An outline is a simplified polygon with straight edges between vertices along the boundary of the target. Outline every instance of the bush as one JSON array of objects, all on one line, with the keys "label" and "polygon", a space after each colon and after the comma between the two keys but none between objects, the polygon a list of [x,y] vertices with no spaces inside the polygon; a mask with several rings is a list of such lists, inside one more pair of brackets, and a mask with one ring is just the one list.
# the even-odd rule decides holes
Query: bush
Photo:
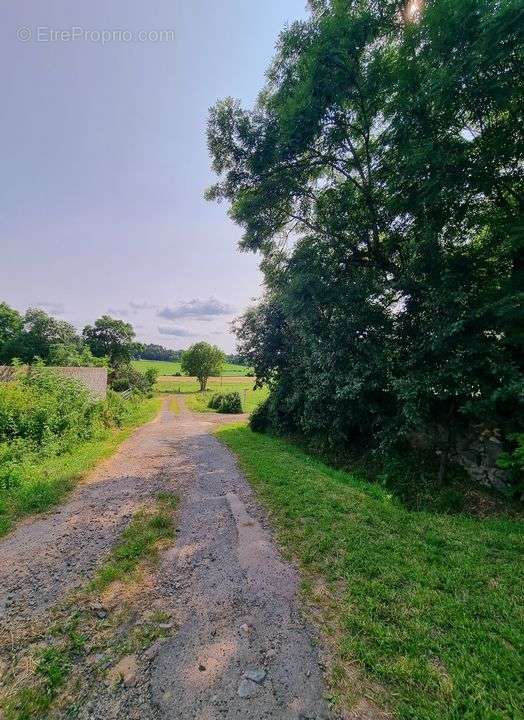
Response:
[{"label": "bush", "polygon": [[268,430],[270,423],[270,400],[268,398],[262,403],[251,413],[249,421],[250,428],[255,432],[264,433]]},{"label": "bush", "polygon": [[239,393],[235,391],[235,392],[228,393],[223,395],[218,409],[222,413],[229,414],[233,414],[242,413],[242,407],[241,398]]},{"label": "bush", "polygon": [[90,438],[97,428],[98,419],[87,389],[76,380],[61,377],[54,372],[38,366],[14,382],[0,385],[0,443],[4,442],[18,444],[22,443],[35,449],[40,449],[45,446],[56,445],[62,447],[67,446],[76,440]]},{"label": "bush", "polygon": [[40,462],[44,459],[64,454],[83,442],[103,438],[109,428],[123,427],[136,407],[134,400],[126,400],[113,391],[109,390],[105,401],[93,402],[85,386],[75,380],[64,378],[47,368],[35,367],[30,373],[11,383],[0,383],[0,490],[8,491],[19,486],[22,475],[26,477],[29,465]]},{"label": "bush", "polygon": [[223,395],[219,394],[213,394],[208,404],[208,407],[212,409],[218,410],[220,406],[222,401]]},{"label": "bush", "polygon": [[237,391],[224,394],[214,394],[211,398],[208,404],[209,408],[214,409],[221,413],[228,414],[233,414],[242,413],[242,406],[240,394]]},{"label": "bush", "polygon": [[123,364],[117,366],[111,370],[109,377],[110,388],[116,392],[123,392],[129,390],[136,394],[151,397],[153,388],[157,377],[157,371],[154,369],[150,369],[143,373],[135,369],[129,364]]}]

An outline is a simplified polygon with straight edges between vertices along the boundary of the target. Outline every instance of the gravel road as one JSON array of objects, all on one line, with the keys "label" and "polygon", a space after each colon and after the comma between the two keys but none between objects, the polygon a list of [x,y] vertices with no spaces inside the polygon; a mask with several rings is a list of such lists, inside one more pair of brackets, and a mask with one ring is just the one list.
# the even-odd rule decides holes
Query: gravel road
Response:
[{"label": "gravel road", "polygon": [[79,713],[81,718],[146,718],[210,720],[232,719],[321,720],[331,718],[324,696],[323,679],[312,635],[301,619],[296,598],[298,577],[295,569],[282,558],[268,528],[266,518],[231,455],[211,433],[216,425],[239,417],[190,413],[181,399],[179,415],[171,415],[166,405],[156,420],[138,429],[120,448],[116,454],[89,477],[59,509],[21,524],[12,534],[0,541],[0,627],[28,622],[43,615],[66,591],[84,584],[117,539],[135,510],[160,490],[175,491],[181,499],[176,542],[163,556],[156,581],[156,596],[169,608],[177,629],[172,637],[163,641],[143,658],[138,658],[140,681],[133,687],[119,689],[118,702],[112,702],[107,687]]}]

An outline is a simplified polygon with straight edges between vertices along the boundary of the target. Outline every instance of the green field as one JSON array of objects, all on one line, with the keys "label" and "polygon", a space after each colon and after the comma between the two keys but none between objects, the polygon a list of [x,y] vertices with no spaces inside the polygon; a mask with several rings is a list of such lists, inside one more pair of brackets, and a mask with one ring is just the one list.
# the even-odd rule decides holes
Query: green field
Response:
[{"label": "green field", "polygon": [[[141,360],[134,360],[132,363],[133,367],[143,372],[150,368],[154,368],[158,371],[160,375],[175,375],[177,372],[182,373],[180,362],[157,361]],[[250,368],[246,366],[236,365],[229,363],[224,363],[222,376],[245,376],[250,370]]]},{"label": "green field", "polygon": [[245,427],[227,426],[219,430],[217,436],[238,455],[241,466],[271,514],[283,547],[301,566],[304,594],[309,600],[332,651],[331,688],[335,701],[350,707],[361,701],[375,718],[374,705],[387,709],[396,720],[518,720],[524,706],[521,665],[524,642],[522,585],[524,540],[523,525],[506,518],[481,519],[407,510],[380,486],[369,484],[348,473],[332,469],[283,440],[253,433]]},{"label": "green field", "polygon": [[185,377],[162,379],[157,382],[155,389],[158,393],[177,394],[184,394],[187,408],[196,412],[217,412],[215,410],[208,408],[208,403],[214,393],[228,393],[236,391],[240,394],[244,412],[252,412],[268,395],[268,388],[264,387],[254,390],[254,378],[238,376],[231,378],[210,378],[208,382],[208,389],[203,394],[199,390],[199,383],[193,378]]},{"label": "green field", "polygon": [[208,404],[213,394],[218,393],[228,393],[236,391],[240,394],[243,412],[251,413],[259,404],[265,400],[268,394],[268,389],[265,387],[254,390],[252,381],[249,385],[245,386],[238,384],[228,384],[224,383],[221,387],[220,382],[212,383],[210,381],[208,390],[204,393],[196,393],[188,395],[186,399],[186,404],[189,409],[196,412],[215,412],[217,411],[209,408]]}]

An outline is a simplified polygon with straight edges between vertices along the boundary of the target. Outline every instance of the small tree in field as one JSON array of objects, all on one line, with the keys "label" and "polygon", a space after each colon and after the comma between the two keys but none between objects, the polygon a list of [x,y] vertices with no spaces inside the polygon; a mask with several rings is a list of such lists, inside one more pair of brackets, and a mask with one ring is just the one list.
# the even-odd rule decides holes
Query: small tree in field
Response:
[{"label": "small tree in field", "polygon": [[182,370],[189,375],[197,378],[200,384],[200,392],[206,391],[208,377],[221,374],[223,364],[225,359],[225,355],[217,346],[213,346],[205,342],[200,342],[191,346],[188,350],[183,353],[181,362]]}]

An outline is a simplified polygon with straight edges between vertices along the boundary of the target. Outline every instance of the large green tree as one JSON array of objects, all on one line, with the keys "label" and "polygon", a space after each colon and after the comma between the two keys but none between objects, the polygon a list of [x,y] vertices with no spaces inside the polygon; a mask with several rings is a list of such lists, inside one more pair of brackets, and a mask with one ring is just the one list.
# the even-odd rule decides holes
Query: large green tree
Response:
[{"label": "large green tree", "polygon": [[119,319],[112,318],[108,315],[104,315],[95,321],[94,326],[88,325],[83,329],[83,337],[84,341],[89,347],[95,357],[102,357],[107,356],[111,365],[114,366],[129,363],[135,348],[134,340],[135,334],[132,325]]},{"label": "large green tree", "polygon": [[211,376],[217,376],[221,373],[225,357],[224,353],[216,346],[203,342],[199,342],[194,344],[182,354],[181,366],[183,371],[189,375],[197,378],[202,392],[206,390],[208,378]]},{"label": "large green tree", "polygon": [[2,352],[3,360],[9,362],[14,358],[20,358],[23,362],[32,363],[36,357],[46,362],[50,354],[52,347],[62,345],[80,347],[81,341],[77,332],[71,324],[65,321],[57,319],[38,308],[29,308],[23,316],[21,326],[16,320],[16,332],[12,332],[7,342],[3,345]]},{"label": "large green tree", "polygon": [[207,193],[208,199],[227,199],[233,219],[244,228],[242,248],[261,252],[267,291],[262,307],[249,313],[238,329],[242,352],[255,364],[257,376],[270,379],[279,420],[332,444],[362,443],[382,446],[417,431],[428,435],[441,452],[443,473],[450,448],[476,422],[513,427],[522,421],[522,343],[524,166],[523,103],[523,9],[518,0],[425,0],[418,9],[394,0],[329,0],[313,3],[310,19],[295,23],[281,34],[274,63],[254,109],[247,110],[231,98],[218,102],[209,114],[208,143],[218,182]]}]

